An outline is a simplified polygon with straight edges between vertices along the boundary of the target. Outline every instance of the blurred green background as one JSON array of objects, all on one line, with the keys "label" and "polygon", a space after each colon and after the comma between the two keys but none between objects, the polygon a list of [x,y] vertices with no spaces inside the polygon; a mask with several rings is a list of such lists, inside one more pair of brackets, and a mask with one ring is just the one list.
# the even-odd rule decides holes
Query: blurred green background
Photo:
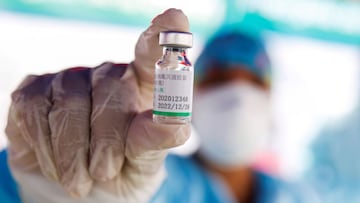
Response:
[{"label": "blurred green background", "polygon": [[0,9],[15,12],[28,13],[38,15],[42,15],[60,18],[93,21],[132,26],[147,26],[150,18],[152,18],[160,11],[170,7],[182,8],[187,14],[191,22],[192,30],[206,37],[219,25],[228,25],[254,33],[256,33],[266,30],[277,31],[289,34],[294,34],[347,43],[356,44],[360,44],[360,2],[355,0],[272,0],[271,2],[264,0],[215,0],[183,1],[141,0],[132,0],[131,3],[127,0],[0,0]]}]

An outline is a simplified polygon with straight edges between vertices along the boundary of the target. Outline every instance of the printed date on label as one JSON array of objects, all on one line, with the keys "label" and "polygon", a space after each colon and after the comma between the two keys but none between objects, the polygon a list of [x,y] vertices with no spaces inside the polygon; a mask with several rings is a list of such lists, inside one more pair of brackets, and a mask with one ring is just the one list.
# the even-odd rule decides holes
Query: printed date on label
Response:
[{"label": "printed date on label", "polygon": [[167,103],[158,103],[157,109],[158,107],[158,109],[169,110],[183,110],[187,111],[190,110],[190,105],[188,104],[183,104]]}]

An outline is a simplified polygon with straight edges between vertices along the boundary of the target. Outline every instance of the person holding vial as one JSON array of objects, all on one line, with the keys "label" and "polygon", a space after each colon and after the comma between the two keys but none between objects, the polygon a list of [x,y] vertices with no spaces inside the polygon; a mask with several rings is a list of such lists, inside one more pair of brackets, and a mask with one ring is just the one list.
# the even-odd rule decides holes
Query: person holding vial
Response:
[{"label": "person holding vial", "polygon": [[[168,149],[183,144],[190,135],[190,106],[180,113],[185,113],[169,119],[155,116],[172,116],[180,112],[167,112],[153,104],[154,88],[154,81],[169,73],[155,71],[154,63],[161,57],[162,49],[159,45],[159,34],[162,32],[189,33],[188,19],[180,10],[170,9],[155,18],[150,26],[140,37],[135,48],[135,60],[129,64],[104,63],[94,68],[79,67],[65,70],[57,73],[38,76],[28,76],[13,93],[6,133],[9,140],[9,148],[0,154],[0,181],[0,198],[2,202],[81,202],[85,203],[94,202],[188,202],[300,202],[297,188],[251,168],[251,163],[267,141],[269,130],[269,62],[263,46],[260,41],[236,32],[218,36],[208,43],[195,66],[196,90],[194,96],[193,123],[202,141],[199,151],[192,156],[182,157],[175,155],[166,156]],[[161,96],[182,97],[185,102],[189,102],[192,95],[191,85],[184,85],[189,92],[177,95],[155,95],[159,101]],[[184,58],[174,60],[178,68],[179,62],[186,62],[185,67],[189,65]],[[180,51],[172,48],[171,53],[178,58]],[[178,74],[174,75],[188,76],[188,72]]]},{"label": "person holding vial", "polygon": [[192,124],[200,139],[200,146],[196,153],[187,157],[182,157],[174,155],[169,155],[166,162],[168,177],[160,190],[154,198],[154,202],[240,202],[251,203],[274,202],[310,202],[316,202],[314,194],[295,184],[285,182],[273,176],[258,170],[254,167],[256,161],[260,154],[266,150],[266,145],[270,138],[271,126],[270,98],[271,94],[271,68],[270,61],[263,42],[260,38],[251,36],[236,30],[224,29],[213,36],[205,46],[194,66],[195,78]]}]

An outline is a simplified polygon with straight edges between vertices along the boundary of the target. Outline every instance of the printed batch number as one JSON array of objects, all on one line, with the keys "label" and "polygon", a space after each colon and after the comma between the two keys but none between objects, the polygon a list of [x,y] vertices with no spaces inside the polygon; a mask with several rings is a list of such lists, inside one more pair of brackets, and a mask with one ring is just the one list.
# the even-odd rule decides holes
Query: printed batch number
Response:
[{"label": "printed batch number", "polygon": [[170,96],[162,95],[158,95],[158,101],[171,102],[188,102],[189,100],[188,96]]}]

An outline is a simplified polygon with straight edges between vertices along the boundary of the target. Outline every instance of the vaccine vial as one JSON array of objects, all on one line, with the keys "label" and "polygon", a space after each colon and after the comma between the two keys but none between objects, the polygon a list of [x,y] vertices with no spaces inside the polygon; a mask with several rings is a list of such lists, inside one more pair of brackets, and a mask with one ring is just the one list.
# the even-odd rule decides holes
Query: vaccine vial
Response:
[{"label": "vaccine vial", "polygon": [[159,59],[155,65],[154,97],[153,102],[153,122],[171,124],[185,124],[191,122],[192,107],[193,89],[194,73],[192,65],[187,57],[187,49],[192,47],[192,33],[184,32],[166,31],[168,32],[161,32],[159,36],[159,43],[163,48],[163,56]]}]

